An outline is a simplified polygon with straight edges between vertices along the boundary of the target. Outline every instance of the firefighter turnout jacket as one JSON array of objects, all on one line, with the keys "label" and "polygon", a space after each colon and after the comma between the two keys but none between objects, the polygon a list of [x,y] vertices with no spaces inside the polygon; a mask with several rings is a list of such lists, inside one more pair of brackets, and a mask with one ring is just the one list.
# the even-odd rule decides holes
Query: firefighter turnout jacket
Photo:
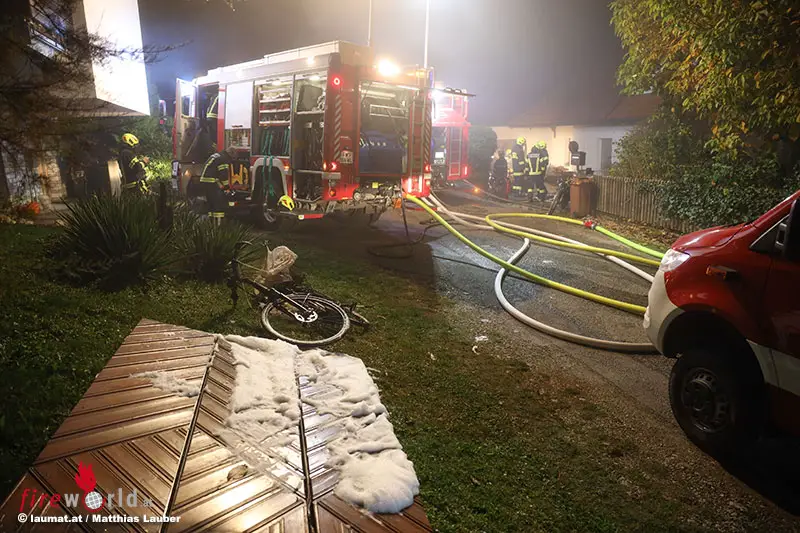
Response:
[{"label": "firefighter turnout jacket", "polygon": [[230,178],[234,161],[232,157],[227,152],[223,151],[212,154],[206,162],[200,180],[201,183],[217,184],[219,188],[229,187],[230,182]]},{"label": "firefighter turnout jacket", "polygon": [[138,190],[144,193],[147,189],[147,179],[144,158],[139,156],[132,147],[125,146],[120,151],[119,157],[120,169],[122,173],[124,182],[122,186],[124,191],[129,191]]},{"label": "firefighter turnout jacket", "polygon": [[528,165],[523,145],[515,144],[511,150],[512,168],[513,176],[518,177],[526,175]]},{"label": "firefighter turnout jacket", "polygon": [[503,157],[498,157],[494,162],[492,166],[492,173],[493,177],[500,179],[507,179],[508,175],[508,165],[506,159]]},{"label": "firefighter turnout jacket", "polygon": [[534,176],[544,175],[549,165],[549,155],[547,149],[534,146],[528,155],[528,159],[530,167],[530,174]]},{"label": "firefighter turnout jacket", "polygon": [[209,209],[208,214],[209,218],[214,219],[218,224],[225,216],[225,210],[227,206],[227,200],[223,189],[230,187],[231,174],[233,170],[234,158],[225,151],[221,151],[211,155],[205,164],[200,180],[206,191],[206,197]]}]

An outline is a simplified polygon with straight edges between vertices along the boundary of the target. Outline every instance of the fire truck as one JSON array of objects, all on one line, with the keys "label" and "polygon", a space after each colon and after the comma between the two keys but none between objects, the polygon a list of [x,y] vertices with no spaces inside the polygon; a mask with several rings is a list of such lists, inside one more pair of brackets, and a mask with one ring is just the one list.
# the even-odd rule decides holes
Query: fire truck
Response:
[{"label": "fire truck", "polygon": [[404,192],[421,198],[430,194],[433,70],[415,67],[401,68],[387,61],[376,62],[371,48],[338,41],[264,56],[256,60],[215,69],[191,81],[177,80],[175,123],[173,134],[173,174],[180,190],[200,213],[204,210],[204,190],[199,181],[207,157],[214,152],[233,146],[239,155],[230,176],[229,205],[233,214],[252,216],[267,229],[276,229],[282,221],[320,218],[338,211],[368,213],[372,222],[390,207],[399,205]]},{"label": "fire truck", "polygon": [[439,84],[433,92],[434,96],[433,141],[432,151],[433,155],[432,172],[433,184],[436,189],[449,185],[458,180],[467,179],[470,173],[469,160],[469,142],[468,99],[475,95],[469,94],[465,90],[446,88]]}]

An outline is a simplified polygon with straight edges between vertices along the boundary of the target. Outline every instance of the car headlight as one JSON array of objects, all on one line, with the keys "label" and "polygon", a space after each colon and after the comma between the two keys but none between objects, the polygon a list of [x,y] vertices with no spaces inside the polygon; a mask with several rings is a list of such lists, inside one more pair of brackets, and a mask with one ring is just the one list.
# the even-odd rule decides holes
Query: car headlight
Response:
[{"label": "car headlight", "polygon": [[662,259],[660,266],[660,270],[664,272],[669,272],[674,270],[690,258],[690,255],[670,248],[665,254]]}]

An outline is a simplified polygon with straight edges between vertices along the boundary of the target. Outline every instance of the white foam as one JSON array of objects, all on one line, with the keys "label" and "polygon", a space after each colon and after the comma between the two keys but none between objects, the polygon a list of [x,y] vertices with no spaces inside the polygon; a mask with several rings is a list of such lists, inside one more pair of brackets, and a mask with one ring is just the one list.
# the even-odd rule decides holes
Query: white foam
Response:
[{"label": "white foam", "polygon": [[330,453],[327,465],[339,471],[340,478],[334,490],[335,494],[344,500],[375,513],[396,513],[413,504],[413,497],[419,493],[419,484],[413,465],[408,459],[386,415],[386,409],[380,400],[379,391],[363,362],[359,359],[339,354],[326,354],[317,351],[297,357],[303,362],[297,365],[298,370],[312,367],[315,374],[318,389],[325,391],[310,398],[303,397],[303,401],[315,407],[319,413],[329,413],[337,417],[343,434],[327,446]]},{"label": "white foam", "polygon": [[[420,488],[413,465],[408,459],[387,417],[385,406],[381,403],[378,389],[362,361],[354,357],[317,350],[302,352],[295,346],[279,341],[250,337],[225,336],[236,364],[236,378],[231,399],[231,408],[223,438],[235,455],[246,461],[254,470],[273,473],[280,468],[279,456],[283,447],[297,438],[301,411],[297,381],[300,376],[315,384],[313,397],[303,397],[303,402],[315,407],[319,414],[332,414],[341,435],[327,445],[329,456],[328,465],[338,470],[340,478],[334,492],[344,500],[374,513],[395,513],[411,505]],[[298,480],[287,474],[286,482],[296,485]]]},{"label": "white foam", "polygon": [[149,379],[152,385],[157,388],[184,397],[195,397],[199,395],[201,387],[202,380],[191,382],[185,379],[177,377],[173,374],[167,371],[151,371],[130,375],[134,378],[142,378]]},{"label": "white foam", "polygon": [[402,450],[389,450],[376,454],[363,454],[355,456],[340,467],[340,479],[334,490],[335,494],[344,500],[375,513],[398,513],[413,503],[413,498],[419,491],[419,483],[412,464]]},{"label": "white foam", "polygon": [[225,423],[248,439],[259,442],[272,437],[283,431],[297,426],[300,415],[300,409],[298,391],[294,369],[294,359],[299,350],[296,346],[280,341],[251,337],[227,336],[224,340],[229,341],[236,368],[236,378],[231,399],[232,412]]}]

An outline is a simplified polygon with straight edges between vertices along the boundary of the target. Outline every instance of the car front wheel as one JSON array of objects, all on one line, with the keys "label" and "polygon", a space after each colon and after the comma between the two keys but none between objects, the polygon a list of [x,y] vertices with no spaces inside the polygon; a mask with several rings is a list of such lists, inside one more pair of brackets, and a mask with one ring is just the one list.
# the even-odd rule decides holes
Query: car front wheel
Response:
[{"label": "car front wheel", "polygon": [[694,348],[685,351],[674,365],[671,373],[669,394],[672,411],[678,423],[689,438],[702,449],[712,455],[719,457],[729,456],[746,448],[756,440],[762,427],[764,393],[760,373],[742,362],[742,358],[728,352],[724,349]]}]

